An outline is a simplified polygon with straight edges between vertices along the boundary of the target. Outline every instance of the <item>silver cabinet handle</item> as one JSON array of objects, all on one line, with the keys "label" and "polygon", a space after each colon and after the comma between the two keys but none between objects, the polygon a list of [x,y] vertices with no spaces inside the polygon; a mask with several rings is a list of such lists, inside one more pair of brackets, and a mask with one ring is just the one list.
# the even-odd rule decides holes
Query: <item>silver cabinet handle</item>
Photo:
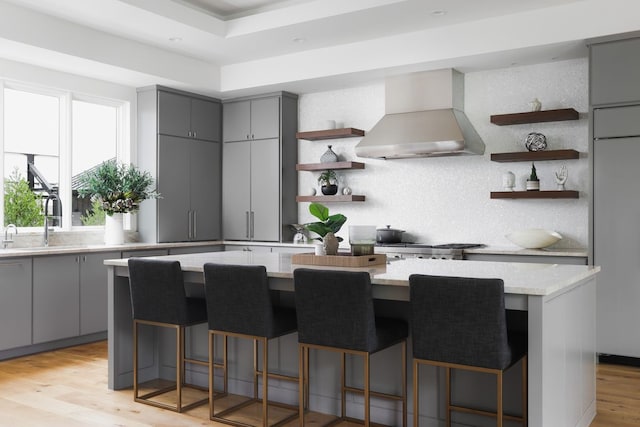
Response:
[{"label": "silver cabinet handle", "polygon": [[188,239],[191,239],[192,237],[192,220],[191,211],[188,211]]},{"label": "silver cabinet handle", "polygon": [[246,231],[246,238],[249,238],[250,236],[249,232],[250,228],[249,223],[249,211],[246,211],[245,213]]},{"label": "silver cabinet handle", "polygon": [[192,235],[193,239],[196,239],[197,237],[197,211],[192,211],[193,221],[193,231]]},{"label": "silver cabinet handle", "polygon": [[196,138],[197,138],[197,132],[195,131],[193,131],[193,137]]},{"label": "silver cabinet handle", "polygon": [[250,237],[253,238],[254,236],[254,213],[255,212],[251,211],[251,215],[250,216],[251,220],[250,225]]},{"label": "silver cabinet handle", "polygon": [[190,131],[188,131],[188,136],[191,137],[192,136],[192,132]]}]

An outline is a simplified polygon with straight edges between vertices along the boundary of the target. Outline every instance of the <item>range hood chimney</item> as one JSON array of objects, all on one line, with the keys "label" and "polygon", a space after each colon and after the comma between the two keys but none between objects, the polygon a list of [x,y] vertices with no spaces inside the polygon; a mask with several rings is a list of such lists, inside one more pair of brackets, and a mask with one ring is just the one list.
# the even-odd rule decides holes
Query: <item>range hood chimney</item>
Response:
[{"label": "range hood chimney", "polygon": [[454,69],[443,69],[392,77],[385,79],[385,115],[361,140],[355,148],[355,154],[360,157],[382,158],[386,159],[401,158],[443,156],[470,154],[484,154],[485,145],[463,112],[464,98],[464,75]]}]

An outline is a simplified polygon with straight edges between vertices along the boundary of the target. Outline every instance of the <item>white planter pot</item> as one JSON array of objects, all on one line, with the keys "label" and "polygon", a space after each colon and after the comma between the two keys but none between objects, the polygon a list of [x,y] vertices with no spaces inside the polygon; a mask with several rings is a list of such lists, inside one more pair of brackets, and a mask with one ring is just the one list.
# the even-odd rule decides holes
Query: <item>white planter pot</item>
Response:
[{"label": "white planter pot", "polygon": [[123,214],[121,213],[115,213],[111,216],[107,215],[105,217],[105,244],[110,245],[118,245],[124,243]]}]

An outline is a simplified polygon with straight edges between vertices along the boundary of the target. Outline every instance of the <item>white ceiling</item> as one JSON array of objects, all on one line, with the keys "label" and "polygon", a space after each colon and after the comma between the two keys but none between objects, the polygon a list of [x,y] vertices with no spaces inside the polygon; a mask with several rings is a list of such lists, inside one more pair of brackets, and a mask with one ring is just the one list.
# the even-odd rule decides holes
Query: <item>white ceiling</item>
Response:
[{"label": "white ceiling", "polygon": [[552,61],[586,56],[585,39],[640,30],[640,0],[266,0],[0,0],[0,57],[133,86],[165,84],[224,97],[275,90],[311,92],[367,83],[391,74],[454,66],[463,72]]}]

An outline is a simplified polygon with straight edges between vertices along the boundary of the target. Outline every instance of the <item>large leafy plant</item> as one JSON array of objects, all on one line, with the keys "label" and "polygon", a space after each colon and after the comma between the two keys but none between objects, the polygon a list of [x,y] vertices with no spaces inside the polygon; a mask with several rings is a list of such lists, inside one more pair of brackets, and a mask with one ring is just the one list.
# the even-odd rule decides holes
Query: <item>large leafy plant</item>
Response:
[{"label": "large leafy plant", "polygon": [[140,171],[135,165],[119,163],[114,160],[110,160],[103,163],[96,168],[90,170],[80,178],[80,183],[78,191],[79,196],[83,197],[90,196],[93,201],[98,201],[103,211],[111,217],[114,213],[126,213],[138,211],[141,202],[147,199],[160,197],[156,190],[152,189],[153,180],[149,172]]},{"label": "large leafy plant", "polygon": [[[322,241],[326,234],[330,232],[334,234],[338,232],[347,219],[344,215],[340,214],[329,215],[329,209],[325,206],[319,203],[311,203],[309,207],[309,212],[320,221],[304,224],[306,229],[319,235],[320,237],[314,239]],[[340,241],[344,240],[340,237],[336,238]]]}]

